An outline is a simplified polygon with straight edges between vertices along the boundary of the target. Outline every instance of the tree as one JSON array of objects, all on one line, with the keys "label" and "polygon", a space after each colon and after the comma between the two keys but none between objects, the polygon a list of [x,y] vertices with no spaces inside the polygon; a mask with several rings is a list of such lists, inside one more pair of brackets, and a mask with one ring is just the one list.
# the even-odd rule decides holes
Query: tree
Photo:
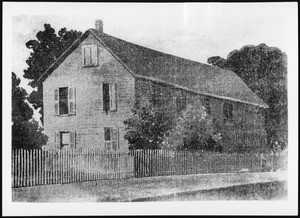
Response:
[{"label": "tree", "polygon": [[26,61],[29,67],[24,70],[24,77],[28,79],[33,80],[28,84],[34,88],[37,88],[37,90],[30,93],[28,100],[33,106],[36,109],[40,108],[41,118],[42,123],[43,121],[43,101],[42,84],[37,82],[38,78],[49,68],[52,63],[60,57],[62,53],[68,49],[76,39],[78,39],[82,32],[71,30],[69,31],[65,28],[61,28],[58,32],[58,36],[53,29],[50,24],[44,24],[45,30],[39,31],[36,35],[37,41],[36,39],[30,40],[26,43],[26,47],[32,50],[29,57]]},{"label": "tree", "polygon": [[188,105],[186,110],[182,112],[182,115],[178,117],[176,122],[176,126],[168,132],[161,146],[166,149],[179,150],[198,150],[215,151],[221,149],[218,143],[220,139],[220,129],[215,123],[212,117],[207,114],[204,108],[200,102],[196,101],[195,103]]},{"label": "tree", "polygon": [[154,109],[150,107],[146,107],[148,108],[143,108],[139,109],[135,108],[131,117],[124,121],[124,123],[126,126],[126,131],[125,138],[129,143],[129,149],[158,149],[160,146],[168,130],[169,130],[173,127],[174,117],[175,113],[172,108],[166,109],[167,108],[161,109]]},{"label": "tree", "polygon": [[250,45],[242,47],[240,50],[235,50],[229,53],[226,59],[216,56],[208,58],[208,63],[221,68],[235,72],[250,88],[255,93],[269,105],[268,112],[266,118],[266,130],[268,134],[268,141],[275,140],[284,141],[284,144],[287,144],[287,121],[287,59],[286,54],[279,49],[274,47],[269,47],[264,44],[260,44],[257,46]]},{"label": "tree", "polygon": [[15,123],[21,122],[23,121],[27,121],[32,118],[33,114],[33,110],[30,107],[24,100],[26,99],[27,93],[24,89],[19,87],[20,82],[21,82],[19,78],[12,72],[12,122]]},{"label": "tree", "polygon": [[19,87],[20,79],[16,77],[16,76],[12,71],[12,148],[39,149],[42,145],[46,144],[48,137],[42,133],[43,130],[39,126],[38,121],[32,120],[33,110],[26,102],[27,96],[28,96],[27,92],[23,88]]}]

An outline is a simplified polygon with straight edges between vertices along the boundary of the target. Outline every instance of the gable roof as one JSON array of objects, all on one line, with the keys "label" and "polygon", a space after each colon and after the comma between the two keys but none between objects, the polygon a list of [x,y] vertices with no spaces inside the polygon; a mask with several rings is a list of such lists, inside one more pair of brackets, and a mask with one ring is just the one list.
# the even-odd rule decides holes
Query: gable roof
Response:
[{"label": "gable roof", "polygon": [[71,52],[75,50],[82,41],[90,34],[97,38],[104,47],[114,56],[136,77],[164,83],[193,92],[204,95],[235,101],[265,108],[269,106],[261,99],[233,72],[209,65],[168,54],[151,49],[128,42],[93,29],[89,29],[77,40],[71,46],[68,50],[61,55],[38,80],[39,81],[43,80],[59,66]]}]

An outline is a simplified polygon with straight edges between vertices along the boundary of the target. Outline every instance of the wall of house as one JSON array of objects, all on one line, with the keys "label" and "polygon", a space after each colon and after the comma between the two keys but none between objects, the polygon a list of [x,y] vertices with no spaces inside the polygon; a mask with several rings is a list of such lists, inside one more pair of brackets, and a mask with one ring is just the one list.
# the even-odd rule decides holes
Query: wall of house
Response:
[{"label": "wall of house", "polygon": [[[93,37],[89,35],[76,50],[69,55],[66,59],[43,83],[44,113],[44,124],[45,132],[49,137],[48,146],[55,146],[55,132],[62,131],[72,131],[76,132],[76,148],[93,147],[104,149],[104,127],[119,127],[119,143],[122,150],[128,149],[128,142],[124,139],[125,129],[123,121],[131,116],[131,111],[134,106],[143,107],[152,104],[152,95],[154,88],[160,87],[163,98],[163,105],[171,105],[176,106],[176,98],[180,96],[186,96],[188,104],[200,99],[204,102],[207,97],[176,88],[172,86],[143,79],[133,77],[120,62]],[[233,122],[228,124],[223,124],[223,106],[224,100],[217,98],[210,97],[211,109],[211,114],[221,126],[222,142],[224,150],[229,151],[241,150],[246,147],[250,149],[262,148],[265,140],[264,119],[264,111],[256,107],[242,103],[232,102],[234,109],[233,118]],[[76,115],[60,116],[55,115],[54,104],[54,90],[60,87],[76,87]],[[117,110],[107,113],[103,111],[102,83],[117,83]],[[98,46],[98,65],[95,67],[84,67],[82,64],[82,46],[93,44]]]},{"label": "wall of house", "polygon": [[264,114],[264,109],[250,105],[232,101],[230,101],[233,105],[233,120],[229,123],[224,123],[223,105],[225,100],[217,98],[200,95],[181,89],[172,86],[143,79],[136,79],[136,107],[143,107],[151,105],[152,93],[155,86],[161,86],[161,91],[163,96],[164,106],[171,105],[176,106],[176,97],[181,96],[187,96],[187,105],[197,100],[201,100],[204,106],[207,98],[210,100],[211,110],[211,114],[215,119],[216,122],[221,126],[222,144],[224,151],[230,152],[239,151],[263,151],[266,146],[266,138]]},{"label": "wall of house", "polygon": [[[104,127],[119,127],[119,142],[121,150],[128,150],[128,143],[124,138],[125,128],[123,121],[130,116],[134,103],[134,78],[113,55],[100,44],[93,36],[88,36],[76,50],[69,55],[66,59],[43,83],[44,113],[44,124],[45,132],[49,137],[48,146],[54,146],[55,142],[55,132],[60,131],[76,131],[76,148],[87,147],[92,147],[104,149]],[[76,114],[67,116],[57,116],[54,112],[54,89],[61,87],[71,87],[76,87]],[[117,110],[106,114],[103,110],[102,82],[107,83],[117,83]],[[98,46],[98,66],[94,67],[84,67],[82,64],[82,46],[93,44]]]}]

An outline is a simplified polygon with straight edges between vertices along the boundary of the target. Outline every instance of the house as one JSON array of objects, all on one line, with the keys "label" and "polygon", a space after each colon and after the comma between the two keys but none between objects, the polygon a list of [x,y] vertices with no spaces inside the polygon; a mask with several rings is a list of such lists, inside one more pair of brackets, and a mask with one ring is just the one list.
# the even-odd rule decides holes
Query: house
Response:
[{"label": "house", "polygon": [[263,149],[266,144],[266,134],[264,126],[264,119],[265,109],[269,107],[233,72],[216,67],[167,54],[134,44],[109,35],[103,32],[103,24],[102,20],[96,20],[95,29],[89,29],[62,54],[39,79],[43,84],[44,129],[49,138],[48,144],[59,148],[66,147],[96,147],[105,150],[128,150],[128,142],[124,139],[125,129],[123,121],[131,116],[133,107],[141,107],[151,104],[155,107],[159,107],[170,104],[175,105],[179,112],[185,108],[187,104],[196,100],[201,100],[208,111],[222,127],[222,139],[224,146],[224,150],[231,151],[242,148]]}]

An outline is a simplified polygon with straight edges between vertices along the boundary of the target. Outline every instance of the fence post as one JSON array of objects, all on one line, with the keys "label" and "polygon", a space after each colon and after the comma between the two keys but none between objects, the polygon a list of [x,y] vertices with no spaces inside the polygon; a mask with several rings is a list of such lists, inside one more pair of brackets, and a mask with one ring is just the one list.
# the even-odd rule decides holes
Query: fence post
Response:
[{"label": "fence post", "polygon": [[260,166],[261,170],[260,168],[261,172],[263,169],[263,154],[261,152],[260,159]]}]

